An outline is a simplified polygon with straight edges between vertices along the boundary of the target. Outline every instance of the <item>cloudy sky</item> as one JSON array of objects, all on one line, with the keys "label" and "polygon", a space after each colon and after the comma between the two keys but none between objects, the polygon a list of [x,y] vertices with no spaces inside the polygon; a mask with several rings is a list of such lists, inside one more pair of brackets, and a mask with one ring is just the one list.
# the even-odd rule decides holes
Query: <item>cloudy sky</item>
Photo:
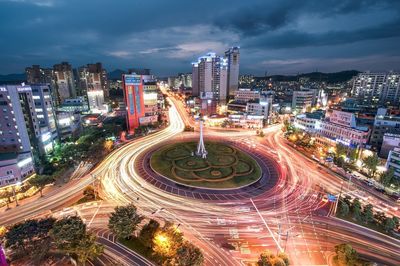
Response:
[{"label": "cloudy sky", "polygon": [[21,73],[26,66],[33,64],[48,66],[67,60],[75,66],[100,61],[109,70],[132,67],[151,68],[154,73],[160,75],[172,75],[178,72],[191,72],[191,62],[199,56],[209,51],[221,53],[230,46],[241,46],[241,73],[265,74],[290,74],[317,70],[327,72],[351,69],[378,71],[400,70],[400,0],[378,0],[245,0],[108,0],[0,0],[0,74]]}]

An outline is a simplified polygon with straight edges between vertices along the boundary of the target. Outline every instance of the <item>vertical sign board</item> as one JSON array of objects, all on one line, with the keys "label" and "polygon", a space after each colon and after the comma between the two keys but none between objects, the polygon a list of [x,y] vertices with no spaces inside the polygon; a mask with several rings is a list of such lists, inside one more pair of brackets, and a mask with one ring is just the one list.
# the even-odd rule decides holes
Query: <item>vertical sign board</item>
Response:
[{"label": "vertical sign board", "polygon": [[125,100],[127,111],[127,122],[128,131],[131,135],[139,125],[139,118],[144,116],[144,109],[143,90],[143,86],[142,79],[140,75],[123,75],[124,88],[124,92]]}]

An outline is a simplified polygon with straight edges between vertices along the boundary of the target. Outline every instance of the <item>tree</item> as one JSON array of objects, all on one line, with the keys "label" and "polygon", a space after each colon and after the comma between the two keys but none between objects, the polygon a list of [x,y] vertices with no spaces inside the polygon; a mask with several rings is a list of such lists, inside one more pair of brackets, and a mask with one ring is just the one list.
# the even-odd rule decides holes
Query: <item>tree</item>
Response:
[{"label": "tree", "polygon": [[56,221],[50,233],[51,236],[56,245],[57,248],[63,251],[68,251],[74,248],[79,245],[80,240],[84,238],[86,231],[86,226],[83,222],[80,217],[76,216],[67,217],[60,220]]},{"label": "tree", "polygon": [[86,189],[83,190],[83,194],[86,199],[90,200],[95,199],[96,195],[96,192],[93,186],[90,185],[84,188]]},{"label": "tree", "polygon": [[348,215],[349,213],[349,209],[350,209],[348,204],[344,202],[341,202],[339,206],[339,212],[340,216],[344,217]]},{"label": "tree", "polygon": [[289,265],[289,261],[288,256],[284,253],[280,253],[277,255],[268,250],[266,250],[260,254],[257,264],[259,266],[285,266]]},{"label": "tree", "polygon": [[109,219],[108,227],[113,233],[117,235],[118,238],[122,238],[129,239],[139,223],[143,220],[143,217],[137,214],[137,208],[132,204],[128,204],[130,205],[120,207],[120,206],[116,207],[111,215]]},{"label": "tree", "polygon": [[394,229],[396,225],[394,220],[392,219],[394,218],[387,217],[386,218],[383,225],[386,232],[389,232]]},{"label": "tree", "polygon": [[394,168],[390,168],[384,172],[380,175],[380,181],[383,185],[385,187],[389,186],[391,184],[394,177],[394,172],[395,174]]},{"label": "tree", "polygon": [[97,238],[95,234],[89,233],[85,233],[85,234],[76,247],[70,250],[73,253],[77,255],[78,259],[79,262],[83,265],[85,265],[85,262],[89,259],[93,259],[102,254],[104,249],[105,248],[101,245],[96,243]]},{"label": "tree", "polygon": [[351,245],[347,244],[341,244],[336,246],[335,245],[335,250],[336,254],[334,257],[334,264],[338,266],[353,266],[357,265],[358,261],[358,255],[357,251],[353,249]]},{"label": "tree", "polygon": [[195,246],[187,241],[186,241],[177,249],[176,261],[179,266],[198,266],[203,265],[204,259],[204,257],[200,249]]},{"label": "tree", "polygon": [[264,137],[265,135],[263,131],[261,130],[259,133],[259,137]]},{"label": "tree", "polygon": [[345,157],[347,156],[348,148],[342,144],[338,143],[336,145],[336,157]]},{"label": "tree", "polygon": [[0,198],[4,199],[5,197],[6,206],[7,204],[7,209],[9,209],[9,205],[11,202],[11,198],[13,195],[12,191],[11,191],[7,189],[4,189],[0,190]]},{"label": "tree", "polygon": [[395,226],[396,228],[400,226],[400,222],[398,217],[394,216],[392,217],[394,218],[392,218],[395,224]]},{"label": "tree", "polygon": [[40,193],[41,197],[43,196],[42,191],[43,189],[46,185],[54,182],[54,178],[52,176],[46,175],[37,175],[35,176],[29,180],[29,184],[38,188]]},{"label": "tree", "polygon": [[361,204],[358,198],[354,198],[352,204],[352,208],[351,208],[353,213],[353,217],[357,220],[359,221],[361,217]]},{"label": "tree", "polygon": [[351,196],[347,195],[343,198],[343,202],[347,204],[349,206],[351,206]]},{"label": "tree", "polygon": [[384,212],[377,212],[374,214],[374,218],[378,223],[383,224],[385,221],[387,217],[386,216]]},{"label": "tree", "polygon": [[5,240],[5,247],[13,251],[13,257],[16,258],[30,257],[33,261],[38,262],[46,256],[50,248],[50,242],[49,232],[54,224],[55,220],[54,218],[46,218],[48,219],[36,220],[28,220],[14,225],[6,232],[4,236]]},{"label": "tree", "polygon": [[103,252],[103,246],[96,243],[96,235],[86,232],[86,226],[83,222],[80,217],[74,216],[64,218],[55,222],[51,231],[50,230],[50,234],[57,248],[62,252],[75,254],[77,257],[79,262],[84,265],[88,258],[95,258]]},{"label": "tree", "polygon": [[363,219],[366,224],[368,224],[368,223],[373,221],[374,220],[373,209],[373,205],[371,204],[369,204],[365,206],[363,212]]},{"label": "tree", "polygon": [[183,234],[176,228],[172,222],[166,222],[164,226],[157,231],[153,240],[153,249],[155,253],[165,259],[174,258],[178,249],[181,245],[183,241]]},{"label": "tree", "polygon": [[153,240],[156,233],[159,230],[160,224],[156,221],[152,219],[147,223],[147,224],[143,226],[142,230],[140,231],[139,238],[143,245],[149,248],[152,248],[153,246]]},{"label": "tree", "polygon": [[379,158],[375,152],[373,155],[367,156],[367,157],[363,159],[363,163],[368,170],[368,173],[369,177],[374,177],[377,170],[377,167],[379,163]]}]

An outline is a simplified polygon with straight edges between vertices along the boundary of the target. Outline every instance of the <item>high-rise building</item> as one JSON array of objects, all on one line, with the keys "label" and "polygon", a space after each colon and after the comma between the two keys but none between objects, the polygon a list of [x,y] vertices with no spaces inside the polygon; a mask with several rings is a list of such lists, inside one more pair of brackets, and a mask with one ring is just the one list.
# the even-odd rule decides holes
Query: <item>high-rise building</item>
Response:
[{"label": "high-rise building", "polygon": [[123,86],[124,98],[127,110],[127,114],[126,116],[128,133],[133,134],[135,129],[139,127],[140,123],[139,124],[139,119],[145,115],[144,101],[143,96],[143,83],[141,75],[129,74],[124,74],[122,80],[123,78]]},{"label": "high-rise building", "polygon": [[[101,63],[94,64],[88,64],[77,69],[77,96],[87,97],[90,91],[97,91],[101,90],[103,91],[102,95],[105,100],[108,100],[109,96],[109,85],[107,75],[107,71],[103,68]],[[101,94],[98,91],[96,94],[97,95]]]},{"label": "high-rise building", "polygon": [[239,47],[232,47],[224,53],[227,60],[228,74],[228,92],[229,96],[235,96],[236,91],[238,90],[239,70],[239,64],[240,56]]},{"label": "high-rise building", "polygon": [[370,105],[372,104],[376,105],[381,104],[393,106],[394,105],[398,105],[400,102],[400,73],[395,73],[391,72],[387,73],[376,73],[364,72],[366,73],[361,73],[356,77],[354,79],[352,91],[352,95],[359,99],[362,103]]},{"label": "high-rise building", "polygon": [[199,73],[198,62],[194,62],[193,64],[192,62],[192,95],[196,97],[200,96],[199,79]]},{"label": "high-rise building", "polygon": [[74,77],[71,65],[67,62],[63,62],[60,64],[53,65],[55,83],[54,90],[54,96],[55,102],[57,106],[63,103],[65,99],[72,98],[76,98],[76,90],[75,86]]},{"label": "high-rise building", "polygon": [[32,65],[31,67],[27,67],[25,70],[28,84],[50,84],[51,87],[54,83],[54,80],[53,69],[49,68],[41,68],[40,65]]},{"label": "high-rise building", "polygon": [[0,121],[0,186],[4,186],[17,183],[34,173],[33,157],[31,147],[31,143],[37,147],[40,136],[40,127],[36,115],[31,86],[22,86],[8,85],[6,86],[0,86],[0,106],[1,110]]},{"label": "high-rise building", "polygon": [[38,147],[39,147],[41,153],[47,153],[52,151],[55,143],[58,139],[58,135],[56,123],[55,112],[52,101],[50,86],[41,84],[37,85],[29,85],[31,86],[36,115],[36,117],[39,123],[40,137],[38,141],[39,143]]},{"label": "high-rise building", "polygon": [[239,47],[234,47],[225,52],[225,57],[221,57],[213,53],[209,53],[206,55],[199,58],[197,62],[192,63],[192,73],[191,77],[192,87],[192,92],[193,96],[199,96],[205,93],[213,92],[213,99],[220,104],[225,104],[229,96],[234,96],[238,88],[239,70]]}]

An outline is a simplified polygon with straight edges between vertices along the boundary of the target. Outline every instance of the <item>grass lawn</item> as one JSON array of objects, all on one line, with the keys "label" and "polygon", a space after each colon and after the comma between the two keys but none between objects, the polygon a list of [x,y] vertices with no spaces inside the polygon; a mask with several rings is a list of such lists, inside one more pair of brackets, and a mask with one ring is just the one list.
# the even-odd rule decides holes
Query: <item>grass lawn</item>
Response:
[{"label": "grass lawn", "polygon": [[261,175],[261,171],[260,167],[256,161],[248,155],[240,150],[226,144],[215,142],[206,142],[205,144],[208,154],[206,160],[193,154],[197,147],[197,142],[185,142],[171,144],[164,146],[152,154],[150,163],[153,169],[160,174],[179,183],[197,187],[214,188],[234,188],[243,186],[254,182],[259,179]]}]

